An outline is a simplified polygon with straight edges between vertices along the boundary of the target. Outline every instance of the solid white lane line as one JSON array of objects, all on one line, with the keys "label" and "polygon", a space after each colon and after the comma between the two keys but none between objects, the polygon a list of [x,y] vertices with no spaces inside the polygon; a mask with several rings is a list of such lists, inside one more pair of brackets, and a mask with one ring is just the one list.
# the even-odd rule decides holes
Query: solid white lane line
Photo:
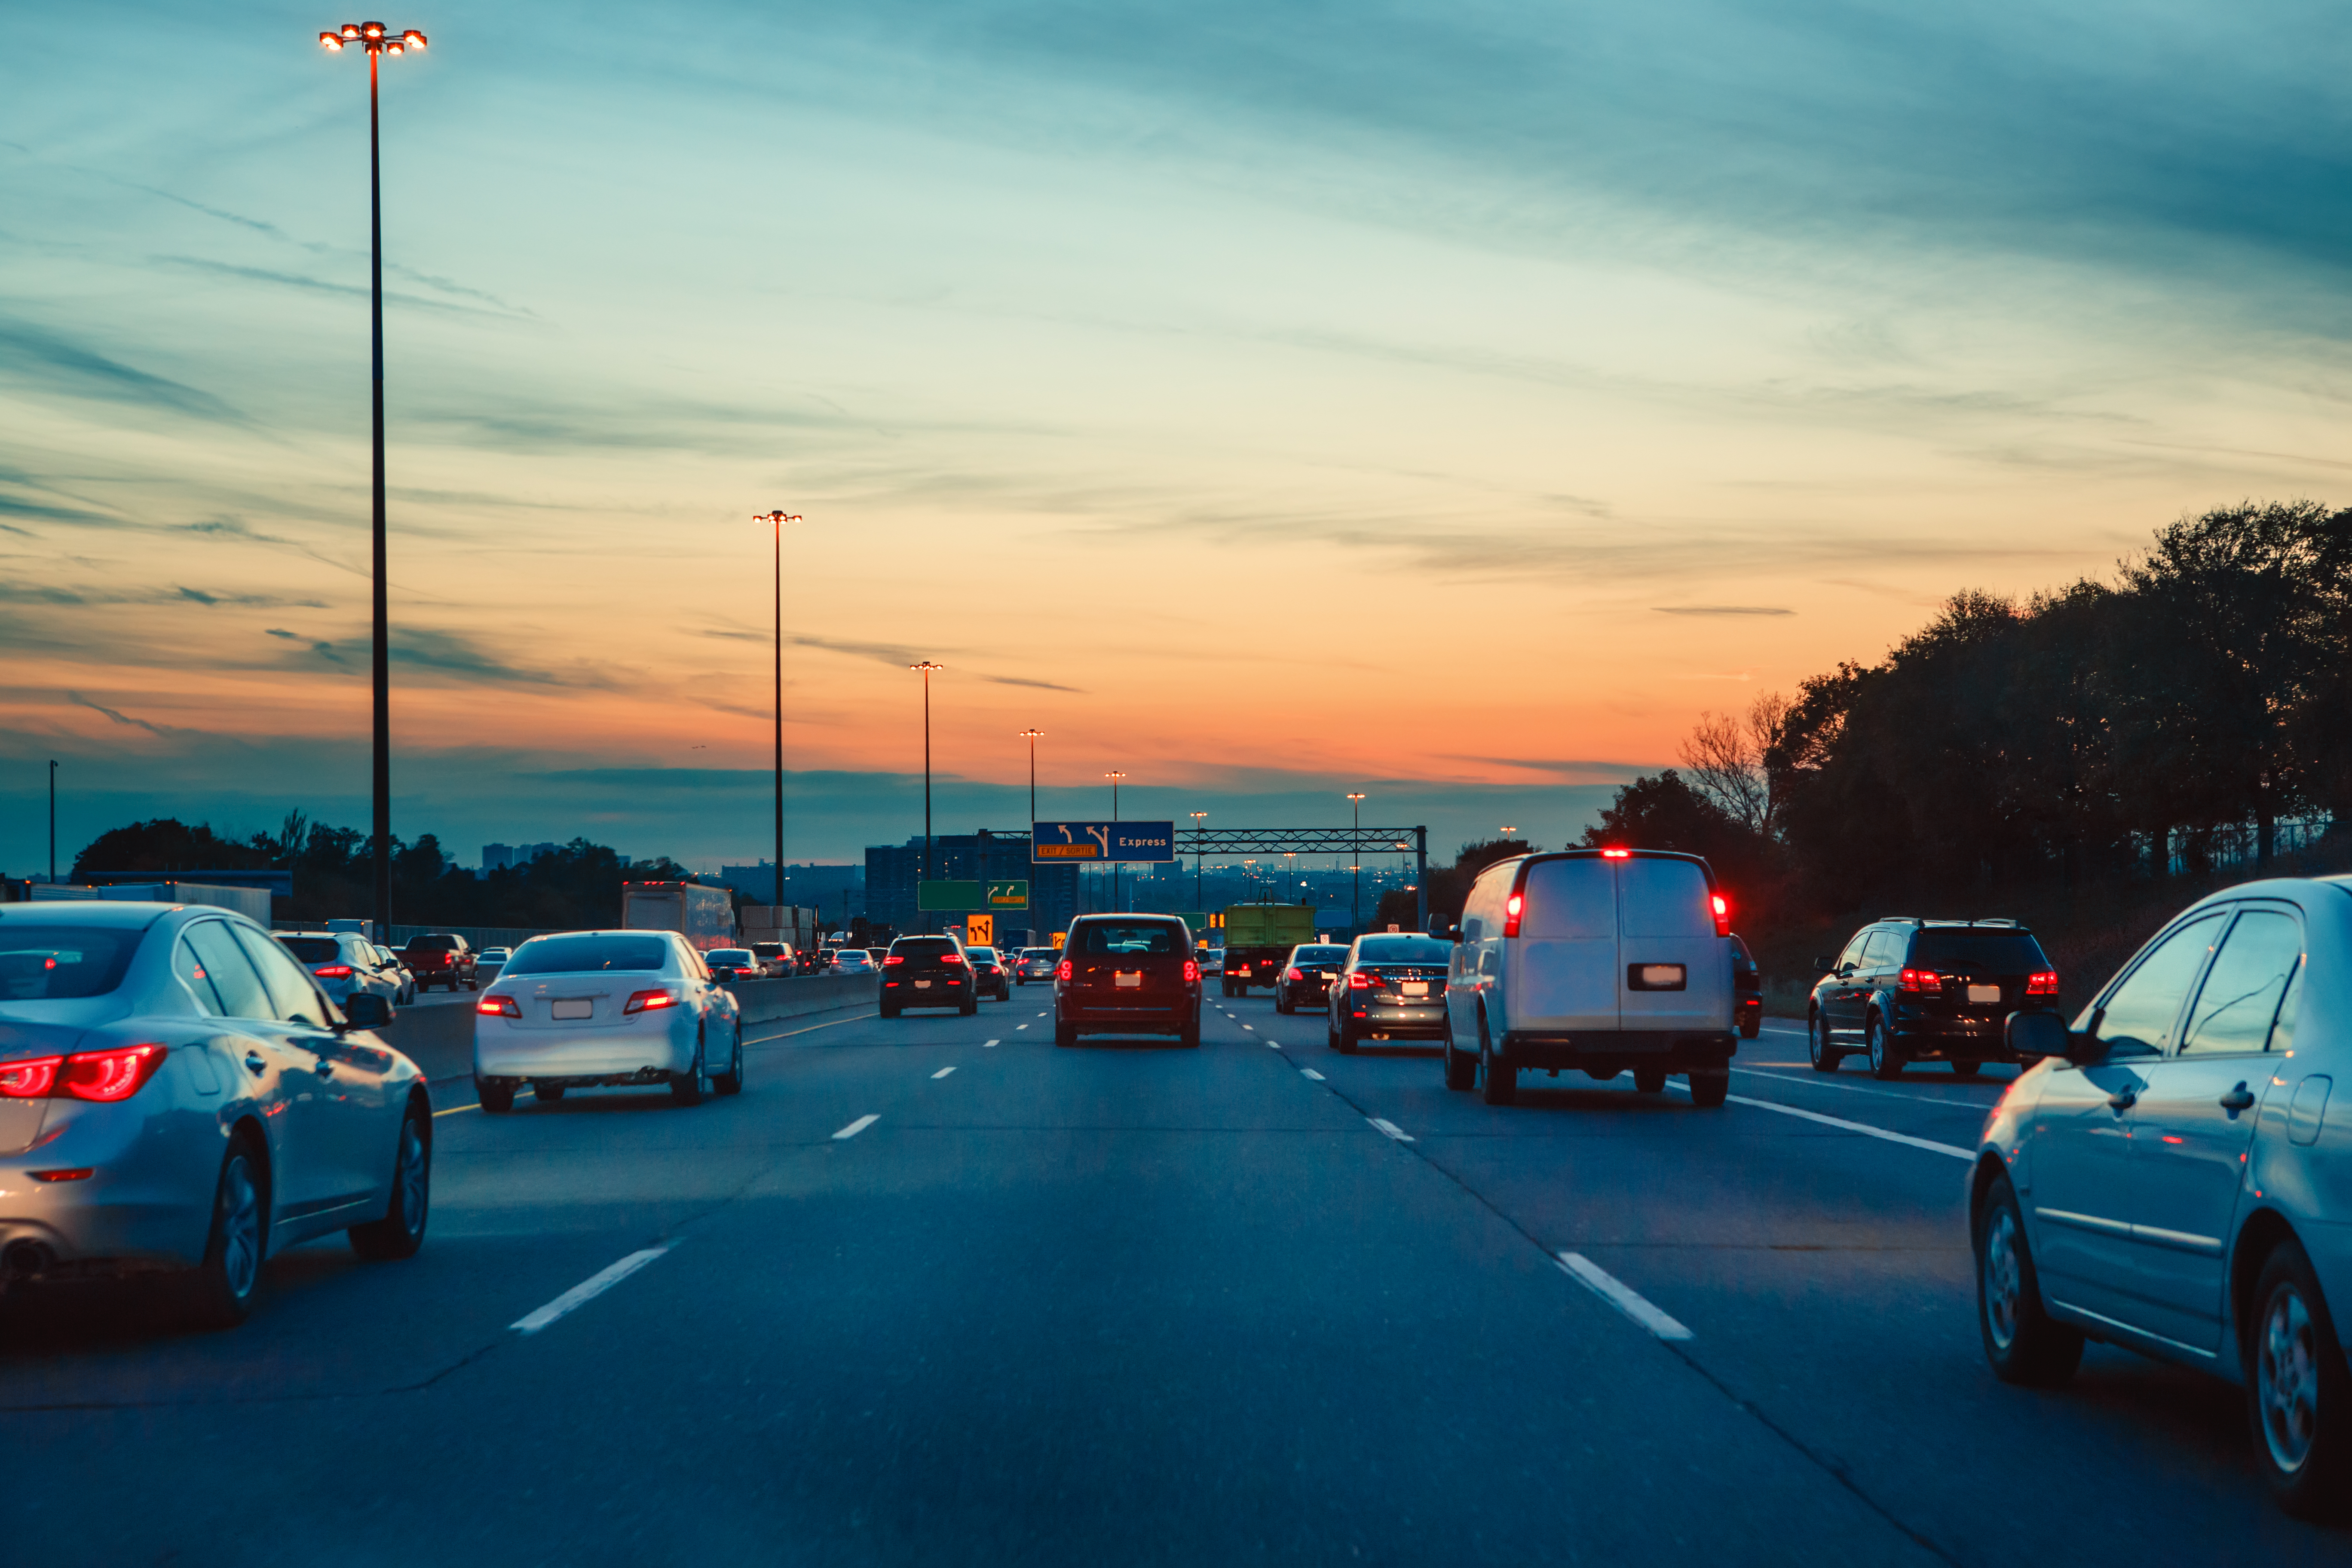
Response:
[{"label": "solid white lane line", "polygon": [[667,1246],[639,1250],[616,1262],[510,1325],[510,1329],[527,1335],[536,1333],[663,1255],[668,1249]]},{"label": "solid white lane line", "polygon": [[1662,1341],[1688,1341],[1695,1337],[1689,1329],[1582,1255],[1570,1250],[1558,1255],[1562,1268],[1636,1323]]},{"label": "solid white lane line", "polygon": [[[1727,1095],[1728,1102],[1760,1109],[1967,1161],[1975,1159],[1975,1152],[1966,1148],[1904,1134],[1870,1125],[1774,1102],[1738,1095]],[[1686,1085],[1676,1082],[1670,1086],[1687,1093]]]},{"label": "solid white lane line", "polygon": [[[1785,1082],[1790,1085],[1852,1092],[1877,1098],[1888,1098],[1973,1112],[1979,1115],[1990,1109],[1992,1102],[1949,1099],[1931,1094],[1910,1093],[1836,1081],[1833,1078],[1815,1073],[1809,1063],[1787,1064],[1773,1064],[1779,1072],[1760,1068],[1735,1068],[1731,1071],[1767,1078],[1768,1081]],[[2006,1089],[2008,1080],[1990,1079],[1971,1084],[1959,1080],[1965,1088]]]},{"label": "solid white lane line", "polygon": [[1311,1080],[1318,1081],[1324,1081],[1324,1075],[1310,1068],[1303,1068],[1299,1069],[1302,1076]]},{"label": "solid white lane line", "polygon": [[1002,1042],[998,1039],[991,1039],[983,1042],[982,1048],[988,1048],[996,1047]]},{"label": "solid white lane line", "polygon": [[1382,1118],[1369,1117],[1368,1121],[1386,1136],[1400,1142],[1411,1142],[1414,1141],[1412,1136],[1404,1132],[1395,1124]]},{"label": "solid white lane line", "polygon": [[833,1139],[836,1141],[845,1140],[854,1137],[878,1121],[878,1113],[867,1113],[833,1134]]},{"label": "solid white lane line", "polygon": [[[950,1064],[929,1076],[935,1080],[945,1078],[956,1070],[955,1065]],[[996,1043],[992,1041],[988,1044]]]},{"label": "solid white lane line", "polygon": [[860,1014],[851,1017],[834,1020],[777,1034],[746,1037],[745,1044],[750,1045],[761,1044],[850,1023],[870,1020],[879,1015]]}]

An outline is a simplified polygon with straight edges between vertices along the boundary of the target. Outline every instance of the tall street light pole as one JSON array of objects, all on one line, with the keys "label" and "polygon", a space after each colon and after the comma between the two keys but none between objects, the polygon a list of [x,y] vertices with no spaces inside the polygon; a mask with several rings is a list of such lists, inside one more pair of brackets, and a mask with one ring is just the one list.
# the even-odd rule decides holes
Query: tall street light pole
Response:
[{"label": "tall street light pole", "polygon": [[[1118,784],[1127,775],[1121,771],[1110,771],[1104,775],[1111,781],[1113,795],[1113,811],[1114,838],[1116,826],[1119,819],[1118,807]],[[1112,862],[1114,878],[1113,912],[1121,912],[1119,863],[1115,858]]]},{"label": "tall street light pole", "polygon": [[783,730],[782,709],[782,598],[781,537],[783,525],[803,521],[803,517],[778,510],[763,514],[754,514],[753,520],[771,522],[774,535],[774,684],[773,688],[774,852],[774,905],[780,908],[784,904],[783,805],[782,775]]},{"label": "tall street light pole", "polygon": [[1035,802],[1036,774],[1036,742],[1044,736],[1044,731],[1032,727],[1019,733],[1029,742],[1030,765],[1030,818],[1034,826],[1036,820]]},{"label": "tall street light pole", "polygon": [[932,879],[931,749],[930,742],[930,687],[932,675],[943,669],[944,666],[927,659],[908,667],[923,676],[924,790],[924,880]]},{"label": "tall street light pole", "polygon": [[[1201,907],[1202,900],[1202,868],[1203,851],[1201,841],[1202,830],[1207,813],[1195,811],[1188,814],[1194,821],[1196,826],[1196,908]],[[1205,915],[1204,908],[1202,912]]]},{"label": "tall street light pole", "polygon": [[386,508],[378,79],[380,57],[425,49],[425,35],[412,29],[395,35],[381,22],[367,21],[318,35],[322,48],[340,53],[348,43],[362,47],[368,56],[370,98],[373,395],[373,912],[376,932],[388,935],[391,908],[391,835],[389,789],[388,621],[386,577]]},{"label": "tall street light pole", "polygon": [[1361,925],[1360,911],[1360,803],[1367,796],[1363,792],[1350,792],[1347,797],[1350,800],[1355,820],[1351,838],[1351,855],[1353,883],[1351,893],[1351,922],[1360,930]]},{"label": "tall street light pole", "polygon": [[58,762],[53,759],[48,761],[48,882],[54,886],[57,881],[56,824],[56,783]]}]

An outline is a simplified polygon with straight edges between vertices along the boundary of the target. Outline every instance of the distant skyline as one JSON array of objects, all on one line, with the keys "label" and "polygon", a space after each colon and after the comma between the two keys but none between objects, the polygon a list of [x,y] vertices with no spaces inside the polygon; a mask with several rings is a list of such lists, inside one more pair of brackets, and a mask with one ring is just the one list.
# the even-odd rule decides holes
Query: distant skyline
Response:
[{"label": "distant skyline", "polygon": [[[941,832],[1021,822],[1034,724],[1044,811],[1101,810],[1100,774],[1124,769],[1123,815],[1341,823],[1353,787],[1450,848],[1506,821],[1560,843],[1627,777],[1668,763],[1696,716],[1883,651],[1961,587],[2021,595],[2110,570],[2170,518],[2247,498],[2350,495],[2351,19],[2321,5],[1907,7],[1675,0],[1644,6],[950,4],[514,6],[387,15],[433,41],[383,73],[396,833],[465,847],[582,835],[700,867],[768,857],[770,507],[805,516],[786,536],[788,859],[841,861],[920,830],[919,658],[941,661],[933,710]],[[47,758],[60,758],[60,863],[105,826],[159,814],[251,832],[296,807],[352,826],[367,822],[366,65],[312,41],[349,15],[230,3],[200,18],[141,5],[23,9],[0,79],[0,870],[44,868]]]}]

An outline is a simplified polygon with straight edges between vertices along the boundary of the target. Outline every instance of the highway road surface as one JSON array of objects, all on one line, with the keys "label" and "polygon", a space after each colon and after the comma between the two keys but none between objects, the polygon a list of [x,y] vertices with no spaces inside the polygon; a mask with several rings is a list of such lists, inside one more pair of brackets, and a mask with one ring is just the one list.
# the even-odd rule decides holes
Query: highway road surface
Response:
[{"label": "highway road surface", "polygon": [[1536,1074],[1507,1110],[1444,1089],[1433,1053],[1416,1046],[1328,1052],[1319,1019],[1277,1017],[1265,995],[1211,1004],[1201,1050],[1138,1040],[1054,1049],[1041,987],[977,1016],[844,1014],[755,1030],[746,1094],[681,1110],[661,1093],[601,1091],[486,1118],[464,1079],[440,1083],[432,1233],[413,1262],[362,1265],[337,1240],[277,1258],[255,1319],[226,1334],[173,1331],[143,1295],[60,1287],[0,1319],[0,1416],[8,1477],[7,1561],[36,1564],[1428,1563],[2341,1563],[2348,1538],[2277,1514],[2252,1472],[2236,1391],[2097,1346],[2073,1386],[2042,1394],[1995,1384],[1978,1348],[1961,1201],[1966,1151],[2000,1088],[1920,1066],[1895,1085],[1811,1074],[1787,1026],[1744,1047],[1727,1108]]}]

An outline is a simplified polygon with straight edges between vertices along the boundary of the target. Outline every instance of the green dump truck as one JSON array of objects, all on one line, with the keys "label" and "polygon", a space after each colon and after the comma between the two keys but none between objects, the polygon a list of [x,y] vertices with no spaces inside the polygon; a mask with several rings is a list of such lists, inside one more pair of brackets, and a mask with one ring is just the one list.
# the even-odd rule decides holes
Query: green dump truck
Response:
[{"label": "green dump truck", "polygon": [[1243,995],[1254,985],[1274,985],[1293,946],[1316,941],[1316,909],[1310,905],[1270,903],[1231,904],[1222,912],[1225,941],[1223,987],[1226,997]]}]

